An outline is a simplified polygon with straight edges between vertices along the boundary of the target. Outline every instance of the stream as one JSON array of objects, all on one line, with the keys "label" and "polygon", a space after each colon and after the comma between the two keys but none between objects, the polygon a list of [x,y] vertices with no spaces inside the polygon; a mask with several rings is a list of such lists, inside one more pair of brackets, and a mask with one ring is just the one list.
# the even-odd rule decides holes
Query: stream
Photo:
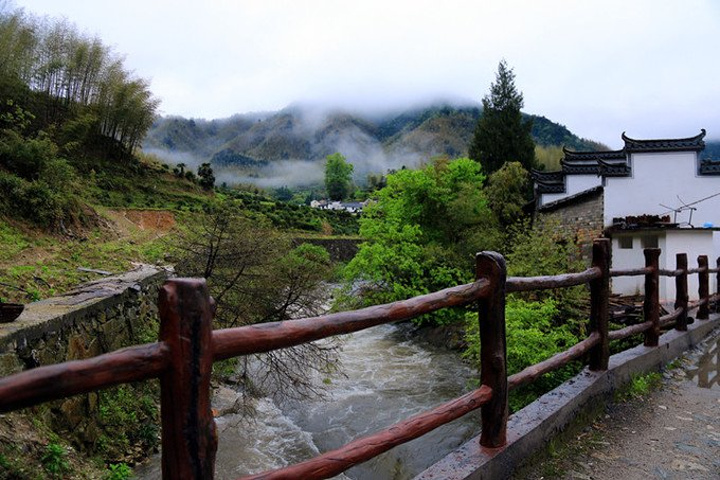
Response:
[{"label": "stream", "polygon": [[[370,434],[413,415],[430,409],[465,392],[475,372],[461,361],[457,353],[440,350],[414,338],[411,327],[407,325],[383,325],[346,336],[340,358],[344,377],[338,376],[332,378],[326,398],[277,404],[268,398],[259,399],[256,406],[257,414],[252,421],[234,413],[217,417],[219,440],[215,479],[236,479],[241,476],[290,465],[343,445],[359,437]],[[479,413],[475,412],[353,468],[336,478],[366,480],[402,480],[411,478],[479,432]],[[135,471],[137,477],[143,479],[161,479],[159,454]]]}]

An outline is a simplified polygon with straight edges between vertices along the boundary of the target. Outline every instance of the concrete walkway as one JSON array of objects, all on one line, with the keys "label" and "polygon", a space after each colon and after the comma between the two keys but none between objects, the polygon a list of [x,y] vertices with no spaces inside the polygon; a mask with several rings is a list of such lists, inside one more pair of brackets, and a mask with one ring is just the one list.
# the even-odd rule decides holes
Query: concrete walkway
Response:
[{"label": "concrete walkway", "polygon": [[675,367],[664,372],[662,386],[645,397],[610,405],[604,416],[574,435],[572,440],[544,455],[545,459],[516,473],[513,479],[646,480],[720,479],[720,329],[716,329],[706,340],[671,365]]}]

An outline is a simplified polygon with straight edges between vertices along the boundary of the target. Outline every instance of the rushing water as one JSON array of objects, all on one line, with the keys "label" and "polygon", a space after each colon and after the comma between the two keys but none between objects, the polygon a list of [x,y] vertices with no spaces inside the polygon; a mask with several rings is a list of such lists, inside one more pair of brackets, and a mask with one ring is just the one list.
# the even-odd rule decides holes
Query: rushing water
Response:
[{"label": "rushing water", "polygon": [[[326,398],[278,405],[268,398],[258,400],[256,417],[252,422],[234,414],[218,417],[219,445],[216,464],[216,479],[234,479],[245,474],[254,473],[295,463],[340,446],[358,437],[372,433],[463,394],[474,372],[460,361],[457,354],[439,350],[413,339],[409,327],[386,325],[356,333],[346,338],[341,356],[344,378],[333,378]],[[478,415],[469,415],[350,470],[337,478],[377,480],[390,479],[397,480],[410,478],[476,434],[479,429]],[[159,479],[159,458],[153,458],[150,464],[136,471],[139,478]]]}]

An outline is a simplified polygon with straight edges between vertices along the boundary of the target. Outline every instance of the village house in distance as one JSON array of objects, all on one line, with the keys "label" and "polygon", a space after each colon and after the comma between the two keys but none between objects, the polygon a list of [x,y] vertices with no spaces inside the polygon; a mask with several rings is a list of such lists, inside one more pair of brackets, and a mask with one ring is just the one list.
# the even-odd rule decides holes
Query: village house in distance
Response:
[{"label": "village house in distance", "polygon": [[[612,268],[621,269],[644,267],[643,248],[661,248],[660,269],[675,269],[676,253],[687,253],[689,268],[697,267],[697,255],[706,254],[712,268],[720,254],[720,160],[700,160],[700,153],[705,147],[705,129],[699,134],[690,138],[647,140],[632,139],[623,133],[624,148],[614,151],[576,152],[565,149],[560,171],[553,172],[533,171],[536,199],[536,212],[540,218],[556,218],[563,228],[572,230],[581,243],[601,235],[611,238]],[[612,278],[613,293],[630,295],[643,292],[643,276]],[[660,298],[670,300],[675,298],[674,279],[660,276]],[[694,275],[689,277],[690,298],[697,298],[698,280]],[[711,292],[716,290],[715,276],[711,275]]]}]

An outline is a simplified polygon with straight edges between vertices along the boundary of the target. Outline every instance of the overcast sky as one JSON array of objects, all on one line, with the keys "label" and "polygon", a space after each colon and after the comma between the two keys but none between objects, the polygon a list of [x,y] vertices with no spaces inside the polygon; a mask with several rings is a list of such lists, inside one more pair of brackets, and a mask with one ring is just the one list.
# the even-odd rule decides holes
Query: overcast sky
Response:
[{"label": "overcast sky", "polygon": [[442,98],[478,101],[487,93],[502,57],[515,70],[517,87],[525,96],[525,112],[543,115],[566,126],[575,133],[620,149],[622,131],[635,138],[691,137],[706,127],[709,138],[720,138],[720,0],[645,1],[497,0],[328,1],[216,0],[14,0],[15,5],[35,14],[66,18],[88,35],[96,35],[126,58],[125,66],[151,82],[151,89],[161,101],[161,114],[200,118],[221,118],[237,113],[280,109],[294,102],[320,103],[354,108],[395,107]]}]

